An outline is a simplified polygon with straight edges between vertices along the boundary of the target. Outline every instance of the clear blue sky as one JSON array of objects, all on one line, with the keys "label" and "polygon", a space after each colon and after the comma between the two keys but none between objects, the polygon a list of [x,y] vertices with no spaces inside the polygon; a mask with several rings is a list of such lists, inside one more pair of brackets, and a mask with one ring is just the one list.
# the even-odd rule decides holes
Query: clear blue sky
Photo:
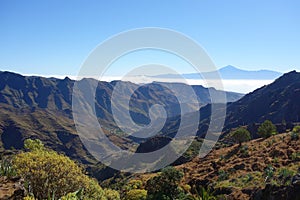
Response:
[{"label": "clear blue sky", "polygon": [[125,0],[95,1],[61,0],[41,1],[23,0],[0,0],[0,70],[6,70],[29,74],[60,75],[76,74],[85,58],[99,43],[111,36],[125,30],[144,27],[160,27],[172,29],[183,33],[191,37],[204,47],[217,66],[221,67],[231,65],[250,70],[262,69],[270,69],[285,72],[293,69],[300,70],[300,1],[296,0],[269,1],[253,0],[220,1],[214,0],[190,0],[184,1],[168,0]]}]

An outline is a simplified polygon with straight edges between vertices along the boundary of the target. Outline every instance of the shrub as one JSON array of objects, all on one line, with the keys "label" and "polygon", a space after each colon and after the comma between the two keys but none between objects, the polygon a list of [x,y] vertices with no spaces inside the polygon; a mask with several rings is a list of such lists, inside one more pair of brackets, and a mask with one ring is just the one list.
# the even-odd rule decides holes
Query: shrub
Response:
[{"label": "shrub", "polygon": [[93,199],[105,200],[109,199],[105,196],[107,194],[99,185],[97,181],[97,180],[87,177],[89,176],[84,175],[82,178],[81,182],[82,182],[83,193],[84,199],[88,199],[86,200]]},{"label": "shrub", "polygon": [[266,179],[265,177],[265,182],[266,182],[272,178],[273,178],[275,171],[275,169],[270,165],[269,165],[265,168],[264,172]]},{"label": "shrub", "polygon": [[19,175],[21,175],[29,185],[29,192],[33,193],[34,197],[38,199],[46,199],[52,196],[57,199],[67,194],[84,188],[84,196],[88,199],[104,199],[104,194],[103,190],[95,180],[90,178],[84,174],[82,168],[69,158],[63,155],[61,155],[53,151],[48,151],[43,148],[42,149],[39,141],[25,141],[25,146],[32,151],[20,153],[14,157],[13,165]]},{"label": "shrub", "polygon": [[[105,188],[104,190],[105,198],[103,199],[108,200],[120,200],[120,195],[118,191],[117,193],[117,191]],[[97,199],[96,197],[95,199]]]},{"label": "shrub", "polygon": [[291,134],[291,140],[298,140],[299,138],[299,133],[298,132],[294,132],[294,130]]},{"label": "shrub", "polygon": [[182,156],[184,158],[185,158],[186,161],[189,161],[196,157],[199,153],[202,143],[201,141],[195,140],[194,140],[189,147],[184,153]]},{"label": "shrub", "polygon": [[262,123],[258,129],[258,133],[261,137],[266,138],[267,138],[273,135],[277,134],[277,130],[276,127],[271,121],[267,120],[263,123]]},{"label": "shrub", "polygon": [[14,165],[17,170],[18,174],[24,177],[29,183],[32,189],[34,196],[39,199],[44,199],[53,194],[54,192],[56,197],[60,197],[65,194],[81,188],[80,181],[82,175],[82,170],[72,161],[68,158],[57,154],[56,152],[40,151],[34,151],[32,152],[22,153],[16,156],[14,161]]},{"label": "shrub", "polygon": [[291,154],[291,159],[292,161],[296,161],[300,160],[300,152],[295,152]]},{"label": "shrub", "polygon": [[300,126],[295,126],[292,131],[292,132],[296,133],[300,133]]},{"label": "shrub", "polygon": [[182,188],[186,193],[187,191],[187,193],[191,191],[191,186],[188,184],[186,184],[182,186]]},{"label": "shrub", "polygon": [[22,199],[25,200],[35,200],[35,198],[31,196],[26,196]]},{"label": "shrub", "polygon": [[126,184],[125,183],[121,189],[121,197],[122,199],[126,196],[129,191],[139,189],[144,189],[143,186],[143,182],[140,180],[133,179],[129,180]]},{"label": "shrub", "polygon": [[242,182],[247,183],[252,181],[253,179],[253,178],[252,174],[249,173],[247,174],[243,177],[242,178]]},{"label": "shrub", "polygon": [[147,198],[147,191],[143,189],[134,189],[132,190],[131,190],[127,192],[125,197],[124,200],[146,200]]},{"label": "shrub", "polygon": [[133,189],[141,189],[143,184],[141,180],[137,180],[133,179],[129,181],[123,188],[123,190],[128,191],[132,190]]},{"label": "shrub", "polygon": [[228,179],[229,178],[229,174],[225,171],[224,170],[220,170],[219,172],[218,170],[218,181],[223,181]]},{"label": "shrub", "polygon": [[33,151],[34,150],[45,150],[44,144],[39,140],[38,139],[34,140],[30,139],[28,139],[24,141],[24,147],[25,149]]},{"label": "shrub", "polygon": [[249,149],[247,145],[244,145],[240,147],[240,152],[243,157],[248,157],[249,155],[249,150],[248,152]]},{"label": "shrub", "polygon": [[180,195],[181,191],[179,187],[180,182],[183,177],[183,173],[179,171],[172,167],[168,167],[164,169],[163,169],[160,175],[154,177],[148,180],[146,184],[146,188],[148,192],[148,198],[151,199],[175,199]]},{"label": "shrub", "polygon": [[294,172],[293,171],[286,168],[283,168],[279,170],[278,177],[279,181],[282,185],[286,185],[286,184],[290,183],[290,181],[292,177],[294,174]]},{"label": "shrub", "polygon": [[244,142],[249,141],[251,138],[251,136],[248,130],[244,128],[241,127],[239,128],[232,133],[232,135],[231,135],[234,140],[238,143],[239,143],[239,147],[241,147],[243,141]]}]

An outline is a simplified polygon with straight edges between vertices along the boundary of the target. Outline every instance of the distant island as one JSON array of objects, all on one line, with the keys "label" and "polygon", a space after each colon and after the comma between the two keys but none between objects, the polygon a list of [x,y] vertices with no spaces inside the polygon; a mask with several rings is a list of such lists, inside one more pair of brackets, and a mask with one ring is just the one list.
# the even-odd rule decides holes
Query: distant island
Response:
[{"label": "distant island", "polygon": [[[274,80],[279,77],[283,75],[283,73],[275,71],[267,70],[261,70],[255,71],[243,70],[230,65],[227,66],[222,68],[217,71],[219,72],[221,78],[227,80]],[[183,78],[188,79],[202,79],[202,76],[207,77],[214,77],[213,75],[216,71],[211,71],[213,72],[196,73],[192,73],[182,74]],[[162,75],[151,76],[155,78],[170,79],[174,79],[179,78],[179,76],[174,74],[160,74]]]}]

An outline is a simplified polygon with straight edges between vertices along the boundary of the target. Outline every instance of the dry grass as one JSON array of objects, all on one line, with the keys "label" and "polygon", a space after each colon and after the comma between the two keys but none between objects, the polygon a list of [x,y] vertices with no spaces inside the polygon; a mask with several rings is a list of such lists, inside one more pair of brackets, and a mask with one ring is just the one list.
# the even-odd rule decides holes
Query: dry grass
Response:
[{"label": "dry grass", "polygon": [[215,188],[231,188],[233,192],[231,197],[235,199],[241,198],[245,199],[247,195],[242,192],[242,190],[254,188],[263,188],[265,185],[265,180],[264,171],[266,167],[271,166],[275,169],[275,175],[278,175],[279,171],[283,169],[287,169],[296,173],[300,165],[300,140],[292,140],[290,132],[270,137],[267,139],[257,139],[243,144],[243,148],[239,149],[237,145],[212,151],[211,153],[204,158],[196,158],[192,161],[179,166],[177,168],[182,170],[185,174],[183,182],[191,184],[205,182],[207,182]]}]

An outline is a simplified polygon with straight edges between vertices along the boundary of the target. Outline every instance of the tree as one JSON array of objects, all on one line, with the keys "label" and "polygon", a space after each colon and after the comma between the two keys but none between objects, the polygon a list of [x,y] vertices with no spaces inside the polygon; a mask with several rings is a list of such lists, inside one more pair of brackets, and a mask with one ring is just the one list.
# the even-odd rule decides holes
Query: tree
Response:
[{"label": "tree", "polygon": [[182,172],[177,170],[173,167],[168,167],[164,169],[163,169],[160,175],[154,177],[148,180],[146,184],[146,188],[148,192],[148,198],[151,199],[166,199],[164,200],[171,199],[175,199],[179,196],[182,191],[179,186],[180,182],[183,177],[183,173]]},{"label": "tree", "polygon": [[57,199],[69,193],[83,189],[84,199],[95,199],[106,200],[105,191],[101,188],[96,180],[90,178],[82,172],[84,170],[68,157],[59,154],[54,151],[45,149],[39,140],[26,140],[24,146],[32,151],[27,152],[23,152],[15,156],[13,161],[13,165],[19,175],[22,176],[29,185],[30,193],[31,191],[36,199],[46,199],[53,196]]},{"label": "tree", "polygon": [[118,191],[113,190],[105,188],[104,191],[105,196],[105,200],[120,200],[120,195]]},{"label": "tree", "polygon": [[[134,179],[129,180],[125,185],[124,184],[121,190],[122,191],[121,193],[121,197],[124,197],[125,199],[129,199],[135,195],[139,193],[144,189],[143,186],[143,182],[140,180]],[[148,192],[145,189],[146,193]],[[132,191],[134,192],[131,192]]]},{"label": "tree", "polygon": [[36,150],[44,150],[44,148],[45,148],[43,143],[39,140],[38,139],[34,140],[30,139],[26,139],[24,142],[24,145],[25,149],[30,150],[28,151],[33,150],[31,151]]},{"label": "tree", "polygon": [[251,136],[248,130],[242,127],[239,128],[232,133],[232,135],[231,135],[234,140],[238,143],[239,143],[239,148],[242,144],[242,142],[245,142],[250,140],[251,138]]},{"label": "tree", "polygon": [[266,121],[262,123],[258,129],[258,133],[261,137],[266,138],[267,138],[273,135],[277,134],[277,130],[276,127],[271,121],[267,120]]},{"label": "tree", "polygon": [[147,198],[147,191],[143,189],[133,189],[129,191],[128,191],[125,196],[124,200],[146,200]]}]

